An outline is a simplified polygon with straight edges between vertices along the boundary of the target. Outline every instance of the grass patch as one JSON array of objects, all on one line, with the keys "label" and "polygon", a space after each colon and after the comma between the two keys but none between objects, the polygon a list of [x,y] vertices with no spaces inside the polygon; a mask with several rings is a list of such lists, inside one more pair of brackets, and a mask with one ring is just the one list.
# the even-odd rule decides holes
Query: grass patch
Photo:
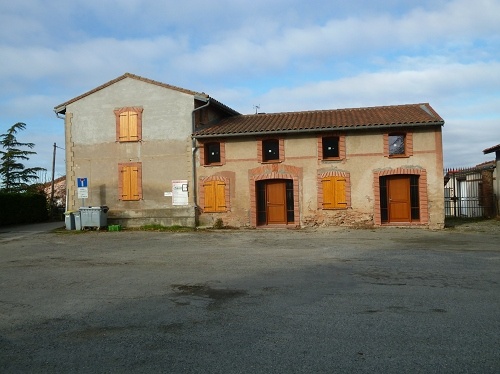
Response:
[{"label": "grass patch", "polygon": [[472,218],[462,217],[446,217],[445,220],[445,228],[451,228],[471,225],[476,224],[484,223],[488,222],[493,223],[498,223],[499,221],[497,219],[491,218],[476,217]]},{"label": "grass patch", "polygon": [[141,232],[142,231],[153,231],[174,232],[188,232],[195,231],[195,228],[182,226],[178,225],[169,226],[165,226],[158,224],[148,224],[150,225],[145,225],[140,227]]}]

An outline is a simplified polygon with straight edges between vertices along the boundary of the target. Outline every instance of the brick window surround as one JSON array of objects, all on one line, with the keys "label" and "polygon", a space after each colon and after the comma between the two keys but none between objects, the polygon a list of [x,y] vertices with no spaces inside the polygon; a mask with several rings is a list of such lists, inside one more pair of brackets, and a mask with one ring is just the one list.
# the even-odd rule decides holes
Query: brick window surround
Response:
[{"label": "brick window surround", "polygon": [[[116,125],[116,142],[125,142],[142,141],[142,119],[143,107],[124,107],[114,110]],[[131,124],[132,128],[133,129],[128,129],[126,134],[122,134],[121,126],[121,122],[124,120],[124,116],[128,114],[127,118],[128,118],[135,123]],[[131,130],[131,133],[128,132]]]},{"label": "brick window surround", "polygon": [[[284,140],[283,138],[271,137],[267,137],[265,138],[261,138],[257,140],[257,158],[260,163],[277,163],[284,162],[285,159],[284,154]],[[271,160],[266,160],[264,159],[263,150],[263,143],[267,140],[278,140],[279,159]]]},{"label": "brick window surround", "polygon": [[225,212],[230,211],[230,182],[229,178],[224,177],[220,176],[208,176],[210,177],[199,178],[199,206],[202,213],[204,212],[205,202],[205,188],[202,186],[208,182],[215,181],[219,181],[225,184],[224,192],[225,196]]},{"label": "brick window surround", "polygon": [[[323,161],[340,161],[346,158],[346,138],[344,134],[323,134],[318,137],[318,160]],[[338,138],[338,157],[332,158],[325,158],[323,152],[323,138]]]},{"label": "brick window surround", "polygon": [[[393,158],[407,158],[413,156],[413,133],[405,131],[396,131],[388,133],[384,133],[383,138],[384,153],[384,157]],[[391,155],[390,152],[389,137],[393,135],[404,135],[405,139],[404,150],[405,150],[404,154],[399,154]]]},{"label": "brick window surround", "polygon": [[[214,140],[200,142],[199,150],[200,164],[200,165],[209,167],[214,166],[221,166],[225,164],[226,163],[225,146],[225,142],[219,139],[212,139]],[[208,163],[205,146],[212,143],[219,143],[220,161],[221,162],[215,163]]]},{"label": "brick window surround", "polygon": [[380,193],[380,177],[394,175],[419,175],[419,182],[418,186],[419,196],[419,202],[420,218],[419,222],[403,223],[397,223],[398,226],[423,225],[428,224],[429,220],[428,203],[427,178],[427,173],[425,169],[400,167],[392,170],[383,170],[374,172],[373,177],[374,210],[374,223],[377,225],[391,225],[391,223],[386,224],[382,224]]},{"label": "brick window surround", "polygon": [[345,192],[346,208],[335,208],[332,210],[343,210],[347,209],[351,207],[351,186],[350,173],[342,171],[329,171],[317,175],[317,189],[318,209],[323,209],[323,186],[322,179],[329,177],[341,177],[345,178]]}]

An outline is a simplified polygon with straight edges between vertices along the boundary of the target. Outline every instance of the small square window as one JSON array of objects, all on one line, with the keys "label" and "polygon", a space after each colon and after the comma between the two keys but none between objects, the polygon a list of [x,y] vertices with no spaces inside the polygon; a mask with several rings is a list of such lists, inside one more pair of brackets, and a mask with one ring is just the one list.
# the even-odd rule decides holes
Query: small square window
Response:
[{"label": "small square window", "polygon": [[269,161],[278,160],[280,159],[279,150],[279,140],[277,139],[268,139],[262,141],[262,153],[263,151],[262,157],[263,161]]},{"label": "small square window", "polygon": [[323,137],[322,140],[323,155],[323,159],[334,159],[339,158],[339,138],[337,137]]},{"label": "small square window", "polygon": [[405,135],[403,134],[389,134],[388,141],[389,139],[389,155],[392,156],[396,156],[405,155],[406,150],[405,149]]},{"label": "small square window", "polygon": [[215,142],[213,143],[209,143],[204,146],[205,150],[205,161],[206,165],[217,164],[221,162],[220,149],[220,144],[219,142]]}]

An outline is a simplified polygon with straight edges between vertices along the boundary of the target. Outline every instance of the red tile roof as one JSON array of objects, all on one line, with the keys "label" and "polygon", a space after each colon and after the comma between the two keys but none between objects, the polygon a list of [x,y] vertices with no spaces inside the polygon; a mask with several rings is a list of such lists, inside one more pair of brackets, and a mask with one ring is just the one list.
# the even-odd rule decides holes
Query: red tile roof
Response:
[{"label": "red tile roof", "polygon": [[486,149],[484,150],[483,151],[484,155],[485,154],[491,153],[496,151],[500,151],[500,144],[498,144],[494,146]]},{"label": "red tile roof", "polygon": [[427,102],[420,104],[414,104],[360,108],[295,112],[289,112],[269,114],[240,115],[227,118],[216,124],[203,127],[195,133],[193,137],[200,138],[222,136],[263,135],[273,133],[286,133],[356,129],[414,126],[443,125],[444,121]]}]

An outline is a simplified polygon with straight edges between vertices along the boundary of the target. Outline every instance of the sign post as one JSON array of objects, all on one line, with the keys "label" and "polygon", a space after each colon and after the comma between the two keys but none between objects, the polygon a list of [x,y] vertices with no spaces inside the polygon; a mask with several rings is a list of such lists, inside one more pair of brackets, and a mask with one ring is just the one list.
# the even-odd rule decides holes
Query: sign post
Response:
[{"label": "sign post", "polygon": [[83,200],[82,201],[82,208],[84,205],[84,200],[89,197],[88,196],[88,181],[87,177],[82,177],[84,178],[77,178],[77,184],[78,198]]}]

